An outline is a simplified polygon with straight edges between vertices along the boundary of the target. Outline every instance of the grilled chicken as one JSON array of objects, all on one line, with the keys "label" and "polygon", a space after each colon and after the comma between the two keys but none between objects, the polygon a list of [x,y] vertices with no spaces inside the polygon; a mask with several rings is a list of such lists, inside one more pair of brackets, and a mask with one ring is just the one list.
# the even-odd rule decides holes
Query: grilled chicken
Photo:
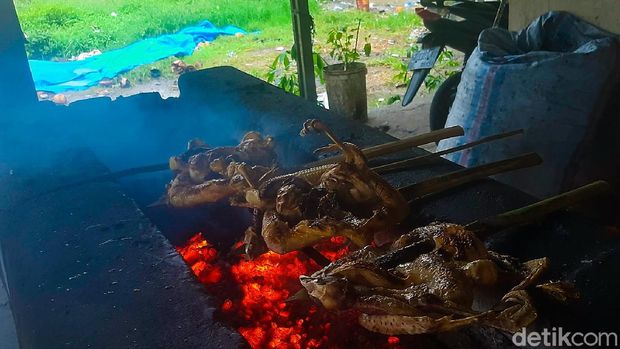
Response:
[{"label": "grilled chicken", "polygon": [[167,187],[167,200],[170,205],[176,207],[191,207],[206,203],[214,202],[240,194],[262,176],[270,172],[276,158],[272,137],[263,138],[258,132],[249,132],[244,136],[239,145],[235,146],[210,148],[202,140],[193,140],[189,142],[188,150],[181,155],[170,158],[169,163],[170,169],[175,173],[175,177]]},{"label": "grilled chicken", "polygon": [[275,207],[268,209],[264,215],[262,234],[268,247],[278,253],[285,253],[315,244],[326,238],[334,236],[345,236],[360,248],[373,241],[374,233],[392,228],[408,215],[408,203],[399,192],[368,167],[367,161],[360,149],[353,144],[339,141],[325,125],[317,120],[309,120],[304,124],[302,135],[314,132],[325,133],[334,143],[320,150],[341,150],[344,159],[323,173],[317,186],[308,181],[304,181],[302,177],[295,177],[295,181],[280,183],[275,199]]},{"label": "grilled chicken", "polygon": [[[527,290],[535,287],[552,295],[555,299],[566,300],[574,296],[567,284],[551,283],[537,285],[549,262],[545,257],[523,263],[516,263],[511,259],[486,250],[482,242],[472,233],[460,225],[437,223],[414,230],[402,236],[386,251],[368,247],[331,264],[310,276],[300,276],[300,281],[311,297],[328,309],[347,309],[354,308],[362,312],[359,318],[360,324],[369,330],[389,335],[429,333],[452,330],[478,323],[514,332],[532,323],[537,318],[537,313]],[[411,245],[427,241],[433,245],[432,249],[417,253],[403,254]],[[396,261],[395,267],[383,267]]]}]

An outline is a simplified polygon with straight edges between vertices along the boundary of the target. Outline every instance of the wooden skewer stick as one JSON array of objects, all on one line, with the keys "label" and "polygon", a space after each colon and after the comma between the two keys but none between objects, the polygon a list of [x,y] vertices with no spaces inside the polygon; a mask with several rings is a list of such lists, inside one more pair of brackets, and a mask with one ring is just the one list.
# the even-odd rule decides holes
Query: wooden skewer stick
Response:
[{"label": "wooden skewer stick", "polygon": [[[604,181],[597,181],[568,192],[563,193],[537,202],[527,206],[486,218],[465,225],[465,228],[475,233],[479,238],[484,240],[493,234],[505,228],[525,225],[539,220],[554,212],[562,210],[581,202],[610,193],[610,185]],[[392,251],[376,259],[375,263],[380,266],[387,269],[392,268],[403,263],[414,260],[422,254],[430,252],[435,248],[435,243],[429,239],[415,242],[402,248]]]},{"label": "wooden skewer stick", "polygon": [[[401,193],[407,197],[410,191],[416,193],[417,198],[444,191],[475,180],[480,179],[496,174],[540,164],[543,160],[536,154],[532,153],[518,157],[483,165],[474,168],[461,170],[438,177],[406,187],[400,189]],[[434,243],[431,241],[425,241],[418,244],[411,245],[401,250],[395,251],[382,259],[381,258],[376,262],[383,267],[390,268],[397,265],[395,263],[413,254],[418,254],[425,253],[433,249]],[[522,133],[523,129],[502,134],[492,136],[458,147],[452,148],[442,152],[432,154],[428,154],[411,160],[415,160],[421,158],[425,160],[433,156],[440,156],[449,152],[462,150],[483,143]],[[324,267],[330,263],[320,252],[311,247],[306,247],[302,251],[321,266]],[[396,163],[401,168],[414,166],[417,162],[403,163],[402,161]],[[381,174],[381,170],[374,169]]]},{"label": "wooden skewer stick", "polygon": [[508,159],[490,163],[470,168],[463,169],[400,188],[399,191],[407,198],[412,199],[418,199],[431,194],[436,194],[459,186],[467,183],[494,175],[506,172],[538,165],[542,163],[542,160],[538,154],[534,153],[529,153],[524,155]]},{"label": "wooden skewer stick", "polygon": [[523,134],[524,130],[522,129],[511,131],[486,137],[459,146],[446,149],[442,151],[427,154],[413,158],[399,161],[375,167],[372,169],[378,173],[387,173],[393,171],[405,169],[422,164],[433,158],[437,158],[444,155],[456,152],[474,147],[478,145],[513,136]]},{"label": "wooden skewer stick", "polygon": [[[456,147],[437,152],[402,160],[370,168],[374,171],[379,174],[387,173],[392,171],[399,170],[409,169],[424,163],[429,160],[444,155],[466,149],[485,143],[523,133],[523,130],[517,130],[501,134],[494,135]],[[285,178],[296,176],[300,176],[304,178],[312,184],[317,185],[322,174],[335,167],[337,164],[325,164],[303,169],[299,171],[285,174],[273,178]]]},{"label": "wooden skewer stick", "polygon": [[[513,158],[474,167],[453,172],[408,186],[398,189],[404,196],[412,199],[410,202],[427,196],[445,191],[475,180],[481,179],[496,174],[537,165],[541,163],[542,159],[536,153],[531,153]],[[377,265],[386,268],[391,268],[403,262],[413,260],[422,254],[427,253],[434,249],[435,243],[431,240],[423,240],[388,253],[376,259]]]},{"label": "wooden skewer stick", "polygon": [[435,248],[435,242],[429,238],[424,240],[421,240],[396,250],[387,253],[375,259],[375,264],[383,268],[388,269],[393,268],[405,262],[414,260],[421,255],[433,251]]},{"label": "wooden skewer stick", "polygon": [[[491,136],[457,147],[452,148],[439,152],[424,155],[372,168],[377,173],[383,173],[398,169],[404,169],[413,167],[431,158],[462,150],[484,143],[511,136],[522,133],[522,130],[519,130]],[[449,138],[448,135],[462,135],[463,130],[459,127],[452,127],[452,128],[434,131],[423,135],[416,136],[382,145],[366,148],[362,151],[368,152],[367,157],[373,157],[390,154],[388,152],[398,151],[412,147],[417,142],[423,142],[419,139],[431,139],[431,143],[440,137]],[[141,174],[161,171],[170,169],[168,163],[162,163],[127,169],[97,176],[63,185],[40,194],[38,196],[49,194],[70,188],[91,183],[115,180],[121,178]],[[321,165],[315,162],[314,167],[329,165],[329,163]],[[327,159],[333,159],[338,157],[332,157]]]},{"label": "wooden skewer stick", "polygon": [[509,227],[513,227],[532,223],[539,220],[552,213],[565,209],[583,201],[589,200],[607,194],[611,191],[610,185],[604,181],[600,180],[570,191],[539,201],[531,205],[479,220],[466,225],[466,228],[477,233],[480,238],[485,238],[494,232]]},{"label": "wooden skewer stick", "polygon": [[[438,141],[445,139],[464,135],[464,131],[462,127],[458,126],[451,127],[430,132],[375,146],[362,149],[362,151],[367,158],[374,158],[394,153],[422,145]],[[313,167],[337,162],[342,159],[342,155],[333,156],[309,163],[304,167]]]},{"label": "wooden skewer stick", "polygon": [[322,253],[311,246],[308,246],[301,249],[301,251],[308,257],[315,261],[319,266],[324,267],[330,264],[331,262],[330,260],[325,257]]},{"label": "wooden skewer stick", "polygon": [[[459,126],[455,126],[449,128],[438,130],[423,134],[384,144],[370,147],[363,149],[364,154],[369,158],[377,157],[385,155],[443,139],[463,135],[465,131]],[[160,163],[126,169],[97,176],[60,186],[41,194],[46,194],[73,187],[90,183],[108,181],[135,175],[163,171],[169,169],[169,163]],[[339,160],[342,156],[336,156],[313,162],[305,165],[306,168],[332,163]]]},{"label": "wooden skewer stick", "polygon": [[26,201],[37,198],[44,195],[47,195],[75,187],[92,183],[110,181],[125,177],[146,173],[150,173],[162,171],[169,169],[169,164],[157,164],[131,168],[96,176],[89,178],[65,184],[59,186],[40,193],[30,198],[26,199]]},{"label": "wooden skewer stick", "polygon": [[131,176],[147,173],[157,172],[167,170],[169,170],[169,164],[160,163],[162,164],[147,165],[139,167],[131,168],[97,176],[68,184],[67,185],[75,186],[88,183],[106,181]]}]

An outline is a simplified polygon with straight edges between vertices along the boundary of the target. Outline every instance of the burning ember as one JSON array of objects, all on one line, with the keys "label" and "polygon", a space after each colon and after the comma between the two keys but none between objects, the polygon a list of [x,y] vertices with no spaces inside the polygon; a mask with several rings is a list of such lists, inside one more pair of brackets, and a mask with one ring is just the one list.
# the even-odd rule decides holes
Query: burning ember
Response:
[{"label": "burning ember", "polygon": [[[177,249],[198,279],[221,301],[220,314],[224,321],[235,327],[253,348],[318,348],[374,347],[397,348],[401,347],[399,338],[382,336],[367,331],[357,325],[357,314],[350,312],[332,313],[307,301],[301,302],[286,302],[286,300],[300,290],[299,275],[309,275],[321,268],[298,251],[282,255],[271,252],[266,253],[254,260],[250,261],[234,256],[232,264],[221,257],[214,246],[199,233],[191,238],[186,245]],[[343,238],[333,238],[317,248],[332,261],[348,254],[348,249]]]}]

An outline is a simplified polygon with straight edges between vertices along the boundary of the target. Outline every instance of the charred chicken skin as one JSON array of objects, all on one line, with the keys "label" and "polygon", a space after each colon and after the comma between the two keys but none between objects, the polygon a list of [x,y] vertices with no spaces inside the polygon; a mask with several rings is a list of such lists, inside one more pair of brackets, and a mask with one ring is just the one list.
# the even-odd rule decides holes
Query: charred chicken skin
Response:
[{"label": "charred chicken skin", "polygon": [[339,141],[323,123],[317,120],[308,120],[301,131],[302,135],[314,132],[326,134],[334,143],[318,151],[339,150],[343,155],[343,160],[323,173],[317,185],[300,177],[294,177],[278,184],[274,206],[266,210],[263,221],[262,234],[269,249],[278,253],[285,253],[315,244],[326,238],[334,236],[344,236],[360,248],[372,242],[375,232],[392,228],[408,215],[408,204],[401,194],[368,167],[367,161],[360,149],[353,144]]},{"label": "charred chicken skin", "polygon": [[263,137],[257,132],[249,132],[244,136],[239,145],[235,146],[210,148],[202,140],[193,140],[189,142],[187,151],[181,155],[170,158],[169,163],[170,169],[175,173],[175,177],[167,187],[167,202],[174,207],[190,207],[218,201],[240,193],[258,178],[270,172],[276,159],[272,137]]},{"label": "charred chicken skin", "polygon": [[[477,237],[462,226],[442,223],[419,228],[403,236],[394,243],[386,253],[367,247],[331,264],[310,276],[300,276],[301,283],[311,297],[327,309],[358,309],[362,313],[359,318],[360,324],[369,330],[389,335],[430,333],[452,330],[478,323],[513,332],[532,323],[538,316],[528,290],[535,287],[563,302],[575,296],[568,285],[563,283],[539,283],[541,276],[548,266],[548,260],[543,258],[521,263],[487,250]],[[404,248],[423,241],[433,244],[432,250],[411,256],[391,268],[382,267],[386,260],[385,256],[395,256]]]}]

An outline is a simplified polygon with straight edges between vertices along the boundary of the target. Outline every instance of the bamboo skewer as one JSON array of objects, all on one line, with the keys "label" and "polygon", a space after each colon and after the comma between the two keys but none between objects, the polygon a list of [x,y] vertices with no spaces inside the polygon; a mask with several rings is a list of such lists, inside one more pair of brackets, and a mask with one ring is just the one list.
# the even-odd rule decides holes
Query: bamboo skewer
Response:
[{"label": "bamboo skewer", "polygon": [[[422,145],[439,141],[445,139],[464,135],[464,130],[459,125],[430,132],[375,146],[362,149],[362,151],[367,158],[373,158],[387,155]],[[337,162],[342,159],[342,155],[333,156],[309,163],[304,167],[313,167]]]},{"label": "bamboo skewer", "polygon": [[393,268],[404,262],[413,260],[420,255],[431,252],[435,249],[435,245],[434,240],[426,239],[418,241],[399,249],[387,253],[375,259],[375,263],[380,267],[387,269]]},{"label": "bamboo skewer", "polygon": [[[611,191],[611,187],[607,182],[599,180],[570,191],[542,200],[530,205],[476,221],[465,225],[465,228],[473,232],[483,239],[500,230],[513,226],[520,226],[539,220],[552,213],[567,208],[583,201],[590,200],[596,197],[604,195]],[[375,259],[374,262],[377,266],[387,269],[393,268],[403,263],[414,260],[423,254],[431,252],[435,247],[434,240],[424,239],[413,243],[397,250],[391,251]],[[308,298],[307,292],[303,289],[286,301],[304,300]]]},{"label": "bamboo skewer", "polygon": [[137,175],[146,173],[161,172],[159,171],[169,170],[169,163],[163,164],[164,163],[131,168],[89,178],[64,185],[56,189],[57,190],[80,185],[96,182],[100,182],[113,180],[125,177]]},{"label": "bamboo skewer", "polygon": [[[510,171],[538,165],[542,163],[542,159],[536,153],[530,153],[524,155],[471,168],[464,169],[433,178],[408,186],[397,189],[407,198],[411,198],[411,202],[429,195],[440,193],[467,183],[493,175]],[[415,256],[432,251],[435,245],[433,241],[429,240],[423,240],[410,245],[377,258],[376,263],[380,266],[388,269],[394,267],[403,261]]]},{"label": "bamboo skewer", "polygon": [[[571,191],[554,196],[524,207],[486,218],[467,224],[465,228],[475,233],[479,238],[484,239],[495,232],[506,228],[519,226],[531,223],[541,219],[554,212],[567,208],[576,204],[606,194],[611,190],[608,183],[604,181],[597,181]],[[432,194],[436,194],[472,181],[480,179],[496,174],[537,165],[543,161],[535,152],[525,155],[454,172],[399,189],[406,197],[414,196],[412,201]],[[375,260],[376,264],[387,269],[392,268],[403,262],[414,259],[420,255],[432,251],[435,245],[432,240],[422,240],[379,257]]]},{"label": "bamboo skewer", "polygon": [[[390,154],[417,146],[438,141],[444,139],[463,135],[464,132],[461,126],[454,126],[449,128],[438,130],[415,136],[383,144],[362,149],[367,158],[372,158]],[[169,169],[169,163],[161,163],[131,168],[109,173],[70,183],[49,190],[36,196],[48,194],[73,187],[91,183],[115,180],[121,178],[140,174],[164,171]],[[331,164],[341,159],[340,155],[305,164],[304,168],[309,168],[318,166]]]},{"label": "bamboo skewer", "polygon": [[[506,228],[520,226],[532,223],[541,219],[552,213],[568,208],[578,203],[592,199],[596,197],[604,195],[610,192],[610,185],[604,181],[597,181],[568,192],[563,193],[537,202],[533,204],[503,213],[493,216],[481,219],[465,225],[465,228],[475,233],[479,238],[484,240],[494,233]],[[435,243],[431,240],[421,240],[404,247],[397,250],[391,251],[384,255],[377,258],[375,261],[379,266],[387,269],[392,268],[402,263],[413,260],[423,254],[432,251],[435,247]]]},{"label": "bamboo skewer", "polygon": [[[395,162],[371,168],[376,172],[380,174],[398,170],[408,169],[425,162],[432,158],[436,158],[440,156],[470,148],[482,144],[523,133],[522,129],[483,138],[479,140],[441,151]],[[45,192],[37,196],[48,194],[73,187],[96,182],[108,181],[130,176],[141,174],[161,171],[169,169],[169,165],[164,163],[132,168],[89,178],[60,186]],[[434,139],[451,135],[462,133],[462,128],[458,127],[454,127],[449,129],[440,130],[422,135],[411,137],[406,139],[364,149],[370,154],[370,157],[374,157],[388,154],[389,151],[398,151],[407,148],[400,148],[406,145],[409,147],[416,142],[423,142],[419,139]],[[329,170],[331,164],[316,165],[315,161],[315,166],[306,170],[301,171],[308,171],[314,168],[322,167],[323,172]],[[281,176],[294,175],[300,171],[293,173]],[[438,180],[443,183],[444,176],[440,176],[441,180]],[[461,179],[467,182],[474,179]],[[507,171],[511,168],[504,169],[506,170],[499,169],[499,171]],[[407,187],[402,190],[410,190]],[[453,185],[458,187],[458,183]]]},{"label": "bamboo skewer", "polygon": [[299,251],[301,251],[309,258],[311,258],[318,265],[322,267],[324,267],[331,263],[331,261],[327,258],[319,251],[313,247],[311,246],[306,246]]},{"label": "bamboo skewer", "polygon": [[[457,171],[398,189],[406,197],[410,197],[415,200],[432,194],[436,194],[472,181],[488,177],[488,176],[501,173],[533,166],[540,164],[542,160],[536,153],[532,153],[521,156]],[[425,253],[432,249],[434,245],[432,242],[422,242],[408,246],[402,250],[395,251],[383,259],[376,262],[387,268],[393,267],[394,260],[401,260],[412,254],[418,254]],[[308,248],[303,250],[308,256],[316,261],[320,265],[325,266],[325,259],[319,257],[323,254],[312,248]]]},{"label": "bamboo skewer", "polygon": [[527,206],[476,221],[466,225],[466,228],[475,232],[482,238],[488,237],[493,232],[510,227],[514,227],[532,223],[541,219],[552,213],[565,209],[583,201],[586,201],[606,194],[611,191],[610,185],[604,181],[600,180],[567,192],[548,198]]},{"label": "bamboo skewer", "polygon": [[[482,139],[438,152],[423,155],[371,168],[371,170],[379,174],[388,173],[397,170],[402,170],[411,168],[421,164],[433,158],[437,158],[444,155],[473,147],[482,144],[523,133],[523,129],[486,137]],[[318,181],[323,173],[335,167],[337,164],[333,163],[329,163],[307,168],[291,173],[280,175],[269,180],[285,178],[297,176],[301,176],[308,180],[312,179],[313,180]]]},{"label": "bamboo skewer", "polygon": [[511,137],[516,135],[523,134],[523,129],[517,130],[494,135],[487,137],[455,147],[432,153],[427,154],[413,158],[403,160],[380,166],[374,167],[373,170],[378,173],[387,173],[389,172],[408,168],[425,163],[429,160],[435,158],[452,153],[467,149],[486,143],[505,138]]},{"label": "bamboo skewer", "polygon": [[429,179],[424,181],[400,188],[399,191],[407,198],[414,199],[418,199],[431,194],[436,194],[459,186],[467,183],[494,175],[506,172],[538,165],[542,163],[540,156],[534,153],[530,153],[521,156],[460,170]]}]

